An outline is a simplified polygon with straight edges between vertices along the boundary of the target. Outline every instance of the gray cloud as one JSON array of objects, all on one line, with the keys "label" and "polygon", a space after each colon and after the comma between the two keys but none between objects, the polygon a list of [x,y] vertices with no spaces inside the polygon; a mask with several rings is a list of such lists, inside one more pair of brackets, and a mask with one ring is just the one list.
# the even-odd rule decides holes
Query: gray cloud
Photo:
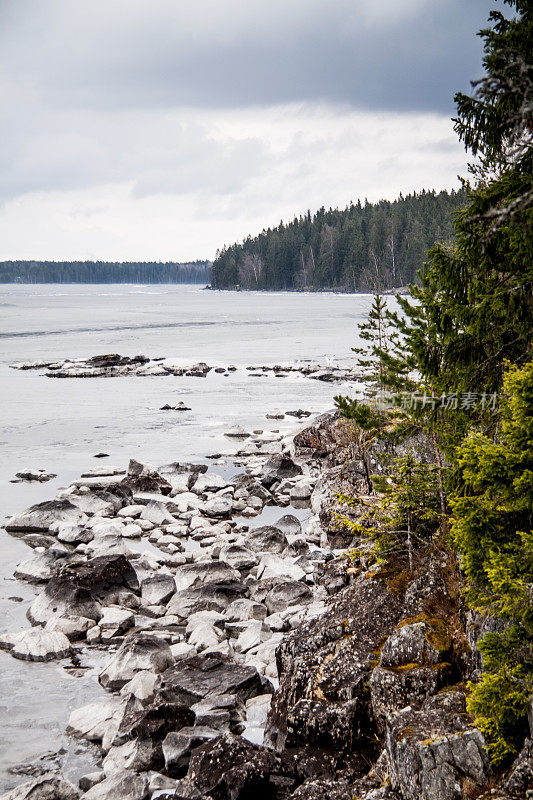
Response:
[{"label": "gray cloud", "polygon": [[391,197],[415,188],[452,186],[464,165],[463,149],[449,128],[455,90],[467,88],[481,70],[481,46],[474,34],[486,21],[492,0],[85,0],[0,0],[0,203],[0,237],[5,257],[34,257],[189,258],[214,253],[215,247],[309,208],[344,204],[358,197]]},{"label": "gray cloud", "polygon": [[4,68],[23,92],[35,89],[54,106],[112,108],[197,106],[226,107],[317,101],[344,103],[360,109],[451,111],[454,90],[468,88],[468,81],[480,72],[480,45],[473,34],[485,23],[490,4],[485,0],[281,0],[115,0],[93,0],[84,4],[69,0],[8,0],[2,6]]}]

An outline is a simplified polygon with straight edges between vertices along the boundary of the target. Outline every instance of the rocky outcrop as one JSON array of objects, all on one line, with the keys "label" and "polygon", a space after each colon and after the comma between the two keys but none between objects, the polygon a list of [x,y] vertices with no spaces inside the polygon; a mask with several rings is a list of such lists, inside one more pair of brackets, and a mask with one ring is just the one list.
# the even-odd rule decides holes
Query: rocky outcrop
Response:
[{"label": "rocky outcrop", "polygon": [[369,735],[372,715],[369,682],[377,648],[400,620],[401,604],[379,579],[363,580],[356,586],[339,593],[331,607],[322,615],[303,625],[284,639],[277,651],[277,659],[280,687],[274,697],[266,732],[266,739],[278,752],[289,746],[312,744],[351,750],[356,739]]}]

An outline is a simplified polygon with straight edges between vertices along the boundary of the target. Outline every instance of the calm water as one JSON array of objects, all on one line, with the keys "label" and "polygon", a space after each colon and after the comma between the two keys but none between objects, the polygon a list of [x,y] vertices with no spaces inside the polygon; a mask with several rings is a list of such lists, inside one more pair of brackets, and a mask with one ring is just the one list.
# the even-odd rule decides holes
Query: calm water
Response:
[{"label": "calm water", "polygon": [[[2,414],[0,477],[0,518],[55,495],[55,491],[85,470],[103,464],[93,456],[101,450],[111,455],[104,463],[126,465],[130,456],[156,464],[228,450],[231,446],[223,431],[237,424],[250,428],[289,430],[295,422],[266,420],[265,412],[278,408],[284,411],[301,407],[318,413],[333,407],[332,396],[342,388],[299,376],[253,378],[243,368],[227,377],[212,372],[205,379],[171,377],[70,380],[51,380],[35,372],[21,372],[8,368],[13,361],[86,357],[109,351],[131,356],[142,352],[149,357],[168,357],[188,365],[202,360],[213,366],[284,364],[299,362],[352,363],[357,325],[366,315],[372,298],[359,295],[209,292],[195,286],[40,286],[0,285],[0,399]],[[59,665],[25,664],[0,651],[0,790],[22,780],[5,773],[9,766],[67,745],[70,749],[66,761],[74,775],[82,758],[62,735],[69,711],[99,694],[94,668],[75,678]],[[27,547],[0,531],[0,631],[11,631],[27,626],[24,613],[36,590],[11,578],[15,564],[32,554]],[[47,484],[11,484],[14,474],[24,468],[43,468],[59,476]],[[193,410],[180,414],[159,411],[163,403],[176,404],[182,399]],[[23,604],[7,599],[14,596],[23,597]]]}]

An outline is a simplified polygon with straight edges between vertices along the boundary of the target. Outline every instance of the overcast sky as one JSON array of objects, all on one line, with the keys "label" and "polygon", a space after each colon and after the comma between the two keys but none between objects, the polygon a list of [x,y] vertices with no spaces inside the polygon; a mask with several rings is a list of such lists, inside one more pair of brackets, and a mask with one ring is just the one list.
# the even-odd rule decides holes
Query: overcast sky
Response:
[{"label": "overcast sky", "polygon": [[481,73],[481,42],[475,35],[496,3],[477,0],[0,0],[0,258],[143,260],[185,260],[214,257],[217,248],[312,208],[344,206],[352,200],[390,198],[419,188],[457,188],[457,173],[465,174],[465,154],[452,129],[453,95]]}]

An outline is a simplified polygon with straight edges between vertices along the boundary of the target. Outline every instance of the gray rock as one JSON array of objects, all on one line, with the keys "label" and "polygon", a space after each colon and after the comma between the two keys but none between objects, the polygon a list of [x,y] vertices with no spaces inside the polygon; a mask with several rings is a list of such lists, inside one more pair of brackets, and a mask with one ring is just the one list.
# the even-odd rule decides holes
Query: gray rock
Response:
[{"label": "gray rock", "polygon": [[205,474],[199,475],[194,483],[192,491],[197,494],[204,494],[208,492],[215,492],[221,489],[225,488],[229,485],[228,481],[221,476],[215,473],[206,472]]},{"label": "gray rock", "polygon": [[35,779],[24,783],[2,795],[0,800],[78,800],[80,794],[75,787],[61,776],[51,773],[47,773]]},{"label": "gray rock", "polygon": [[163,672],[174,663],[169,644],[154,636],[140,633],[128,636],[115,655],[99,675],[99,682],[105,688],[112,691],[120,689],[126,683],[131,680],[139,670],[149,670],[157,674]]},{"label": "gray rock", "polygon": [[145,800],[148,796],[148,791],[149,783],[147,777],[143,775],[138,775],[134,773],[121,772],[116,775],[112,775],[89,790],[84,796],[84,800],[120,800]]},{"label": "gray rock", "polygon": [[182,703],[191,706],[207,697],[211,698],[217,695],[233,695],[243,702],[250,698],[268,690],[270,684],[262,679],[255,668],[236,664],[229,658],[219,653],[209,653],[200,655],[178,662],[161,675],[158,694],[168,702]]},{"label": "gray rock", "polygon": [[236,544],[231,544],[221,548],[219,556],[220,560],[226,563],[233,568],[237,570],[249,570],[258,564],[258,559],[257,555],[247,548]]},{"label": "gray rock", "polygon": [[75,616],[84,617],[98,621],[101,614],[100,598],[105,598],[110,591],[122,586],[131,589],[138,589],[137,577],[129,561],[122,555],[105,555],[83,563],[66,565],[50,581],[42,594],[37,597],[26,614],[32,623],[45,625],[52,616]]},{"label": "gray rock", "polygon": [[275,527],[282,531],[287,537],[301,534],[301,524],[299,520],[296,516],[289,514],[283,516],[275,523]]},{"label": "gray rock", "polygon": [[204,623],[197,626],[192,632],[189,637],[188,642],[191,645],[199,652],[200,652],[209,648],[216,648],[224,638],[224,637],[220,630],[208,623]]},{"label": "gray rock", "polygon": [[461,786],[463,778],[468,778],[478,790],[488,782],[490,771],[484,738],[479,730],[470,726],[458,713],[451,714],[439,707],[444,702],[442,698],[433,698],[420,710],[406,709],[389,715],[387,720],[386,745],[392,786],[400,791],[404,800],[458,800],[461,796]]},{"label": "gray rock", "polygon": [[242,598],[235,601],[228,606],[225,616],[228,622],[239,622],[251,619],[264,620],[268,613],[266,606],[262,604],[246,598]]},{"label": "gray rock", "polygon": [[86,514],[101,517],[111,517],[118,510],[116,501],[109,493],[100,493],[91,492],[83,494],[69,493],[68,500]]},{"label": "gray rock", "polygon": [[158,772],[151,771],[149,774],[149,791],[151,795],[162,790],[173,794],[176,787],[176,781]]},{"label": "gray rock", "polygon": [[147,771],[157,759],[157,754],[154,745],[150,739],[135,739],[110,748],[102,764],[106,777],[121,774],[125,771],[142,772]]},{"label": "gray rock", "polygon": [[91,741],[101,741],[122,704],[123,706],[126,700],[113,696],[98,701],[87,704],[71,712],[67,728],[67,732],[71,733]]},{"label": "gray rock", "polygon": [[302,468],[293,461],[290,457],[283,455],[275,455],[268,460],[262,469],[261,475],[262,483],[268,488],[278,481],[297,476],[302,474]]},{"label": "gray rock", "polygon": [[272,580],[272,586],[264,598],[264,602],[270,614],[276,613],[298,605],[311,603],[313,598],[311,590],[307,586],[301,582],[282,578]]},{"label": "gray rock", "polygon": [[284,577],[288,577],[295,581],[300,581],[304,579],[306,574],[304,570],[289,558],[284,558],[278,555],[271,553],[265,553],[261,558],[257,571],[257,577],[261,579]]},{"label": "gray rock", "polygon": [[142,519],[151,522],[155,525],[161,525],[172,524],[177,520],[175,518],[168,509],[168,504],[160,503],[151,500],[143,509],[141,515]]},{"label": "gray rock", "polygon": [[250,698],[246,703],[246,721],[249,726],[263,727],[266,723],[272,700],[272,694],[266,694]]},{"label": "gray rock", "polygon": [[143,602],[149,605],[157,605],[167,603],[176,590],[176,586],[175,581],[172,575],[162,573],[158,573],[145,578],[141,583],[141,594]]},{"label": "gray rock", "polygon": [[239,635],[235,645],[235,650],[240,653],[245,653],[263,642],[263,624],[261,620],[251,620],[246,623],[246,626]]},{"label": "gray rock", "polygon": [[54,617],[46,623],[45,630],[52,632],[59,632],[65,635],[71,641],[75,641],[84,638],[86,634],[94,625],[94,620],[82,617],[66,617]]},{"label": "gray rock", "polygon": [[258,553],[282,553],[289,543],[284,533],[276,527],[272,526],[262,526],[251,531],[246,538],[246,546],[251,550]]},{"label": "gray rock", "polygon": [[52,526],[57,523],[84,527],[88,521],[88,517],[75,505],[66,499],[48,501],[35,505],[18,515],[11,517],[5,525],[6,531],[16,533],[24,531],[29,532],[47,532],[53,529]]},{"label": "gray rock", "polygon": [[40,469],[36,470],[29,469],[16,473],[16,478],[26,481],[46,482],[57,476],[56,474],[50,473]]},{"label": "gray rock", "polygon": [[148,670],[141,670],[135,674],[133,678],[120,689],[120,694],[124,696],[133,695],[144,704],[153,702],[155,694],[155,688],[157,681],[157,674]]},{"label": "gray rock", "polygon": [[234,601],[246,595],[248,589],[243,583],[233,580],[210,582],[202,585],[192,586],[176,593],[172,598],[167,608],[167,612],[185,619],[195,612],[206,610],[210,610],[222,612]]},{"label": "gray rock", "polygon": [[49,581],[57,568],[57,560],[48,553],[39,553],[26,560],[18,564],[14,571],[14,577],[20,580],[25,580],[31,583],[43,583]]},{"label": "gray rock", "polygon": [[[221,561],[206,561],[195,563],[187,564],[177,568],[175,574],[175,585],[177,592],[197,584],[233,580],[237,580],[241,577],[233,568]],[[169,613],[175,613],[171,611],[172,601],[169,605]]]},{"label": "gray rock", "polygon": [[14,658],[28,661],[45,662],[67,657],[70,653],[71,649],[69,640],[63,633],[32,628],[13,634],[5,634],[0,637],[0,649],[8,650]]},{"label": "gray rock", "polygon": [[84,791],[88,790],[105,779],[105,774],[103,770],[99,770],[91,773],[88,773],[80,777],[79,782],[79,787]]},{"label": "gray rock", "polygon": [[298,481],[292,488],[290,491],[290,497],[291,501],[304,502],[309,501],[311,496],[313,487],[309,481]]},{"label": "gray rock", "polygon": [[208,517],[223,518],[228,517],[231,515],[233,508],[233,501],[231,497],[216,497],[207,501],[205,505],[204,512]]},{"label": "gray rock", "polygon": [[133,613],[126,609],[121,608],[117,606],[102,607],[102,616],[98,623],[101,631],[101,636],[103,640],[109,639],[122,634],[133,627],[135,618]]},{"label": "gray rock", "polygon": [[195,647],[189,643],[183,642],[179,642],[170,646],[171,653],[175,660],[177,661],[197,655],[197,651]]},{"label": "gray rock", "polygon": [[94,537],[94,533],[91,529],[70,525],[63,525],[58,528],[57,539],[61,542],[74,545],[82,543],[86,544],[92,541]]}]

